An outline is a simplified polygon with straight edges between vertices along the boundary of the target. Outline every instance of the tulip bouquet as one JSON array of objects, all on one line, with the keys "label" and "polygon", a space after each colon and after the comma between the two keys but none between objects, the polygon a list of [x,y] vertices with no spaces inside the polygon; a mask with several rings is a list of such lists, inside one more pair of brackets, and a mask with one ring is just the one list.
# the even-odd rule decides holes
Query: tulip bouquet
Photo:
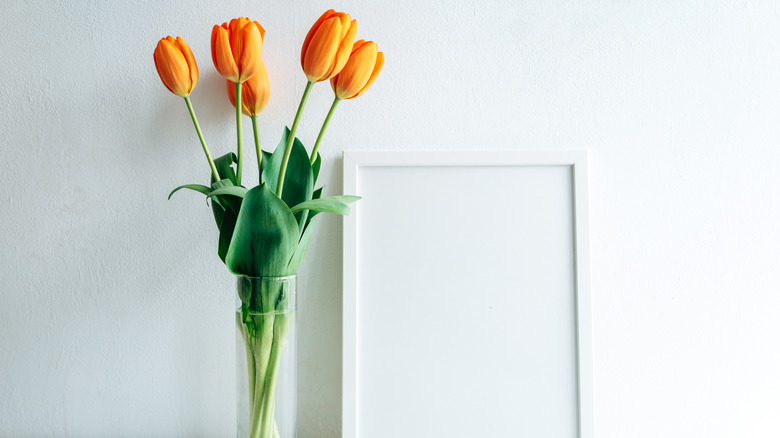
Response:
[{"label": "tulip bouquet", "polygon": [[[175,188],[171,194],[184,188],[201,193],[211,200],[211,208],[219,232],[217,253],[230,272],[238,276],[238,293],[241,303],[236,320],[245,345],[247,359],[250,437],[294,436],[295,431],[281,431],[274,417],[279,364],[293,323],[289,310],[294,308],[294,299],[281,283],[269,283],[268,279],[288,278],[295,275],[305,256],[312,234],[313,224],[320,213],[349,214],[349,204],[358,200],[358,196],[323,196],[323,187],[315,188],[321,165],[319,150],[323,135],[339,102],[360,96],[373,84],[383,65],[384,57],[373,41],[356,40],[357,24],[348,14],[328,10],[316,21],[304,40],[301,53],[301,65],[308,80],[291,128],[285,128],[277,148],[272,153],[261,150],[258,134],[258,116],[268,104],[270,85],[261,54],[265,31],[260,24],[247,18],[238,18],[213,27],[211,38],[211,54],[215,68],[227,81],[227,97],[236,109],[237,149],[213,160],[197,120],[190,96],[198,81],[198,68],[191,50],[183,38],[169,36],[160,40],[154,52],[155,65],[160,78],[169,91],[184,99],[211,171],[210,185],[188,184]],[[333,102],[310,154],[295,135],[308,97],[313,85],[329,79],[335,95]],[[251,118],[258,170],[257,185],[248,189],[243,169],[242,113]]]}]

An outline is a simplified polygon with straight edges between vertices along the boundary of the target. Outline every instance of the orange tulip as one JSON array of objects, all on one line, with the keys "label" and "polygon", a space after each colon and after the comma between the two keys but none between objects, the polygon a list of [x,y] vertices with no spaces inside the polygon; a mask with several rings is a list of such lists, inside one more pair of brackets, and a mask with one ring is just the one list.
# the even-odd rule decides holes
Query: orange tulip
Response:
[{"label": "orange tulip", "polygon": [[335,94],[340,99],[351,99],[362,95],[373,83],[376,79],[382,68],[384,63],[384,57],[383,52],[378,52],[378,47],[376,43],[369,41],[359,40],[354,45],[348,61],[345,66],[338,75],[334,76],[330,81]]},{"label": "orange tulip", "polygon": [[212,30],[211,43],[212,58],[216,69],[221,75],[233,82],[243,82],[252,77],[259,68],[262,51],[262,46],[265,30],[256,22],[244,17],[231,20],[229,24],[215,25]]},{"label": "orange tulip", "polygon": [[346,64],[357,32],[357,20],[351,20],[350,15],[343,13],[338,13],[333,10],[328,10],[317,20],[308,33],[303,44],[301,54],[301,63],[305,74],[310,82],[318,82],[326,80],[338,74]]},{"label": "orange tulip", "polygon": [[[243,84],[241,96],[242,104],[242,112],[248,116],[254,116],[258,115],[264,110],[268,103],[270,96],[270,85],[265,67],[261,60],[259,70],[249,79]],[[236,93],[234,83],[228,80],[227,85],[228,96],[231,103],[235,108],[236,102]]]},{"label": "orange tulip", "polygon": [[197,65],[191,50],[185,40],[180,37],[167,36],[159,41],[154,53],[154,60],[156,69],[161,80],[168,90],[180,97],[185,97],[189,95],[197,84],[199,77],[199,73]]}]

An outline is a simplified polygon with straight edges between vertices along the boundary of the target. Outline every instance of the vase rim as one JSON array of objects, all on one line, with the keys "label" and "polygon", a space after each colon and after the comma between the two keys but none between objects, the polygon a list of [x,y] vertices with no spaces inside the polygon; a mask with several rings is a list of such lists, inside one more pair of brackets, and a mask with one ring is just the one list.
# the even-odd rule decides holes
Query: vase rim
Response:
[{"label": "vase rim", "polygon": [[292,279],[297,277],[297,274],[288,275],[284,276],[256,276],[258,277],[239,274],[234,274],[235,277],[240,278],[257,279],[261,279],[265,278],[266,279],[279,280]]}]

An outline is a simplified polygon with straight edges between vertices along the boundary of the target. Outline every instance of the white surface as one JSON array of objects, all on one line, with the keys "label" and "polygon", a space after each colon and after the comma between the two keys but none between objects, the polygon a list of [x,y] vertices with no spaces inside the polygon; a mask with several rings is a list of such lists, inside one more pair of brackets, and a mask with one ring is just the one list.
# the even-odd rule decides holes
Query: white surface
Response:
[{"label": "white surface", "polygon": [[[234,420],[232,282],[216,256],[216,229],[202,198],[192,192],[165,199],[175,185],[206,180],[207,171],[184,104],[162,87],[153,68],[152,51],[158,39],[171,33],[188,39],[202,70],[193,101],[213,152],[220,155],[234,148],[233,121],[223,82],[210,64],[210,26],[243,14],[258,19],[267,29],[264,53],[273,95],[261,122],[262,145],[275,146],[284,124],[291,123],[305,79],[298,66],[299,48],[310,24],[328,7],[349,11],[359,20],[358,37],[377,41],[387,57],[383,72],[365,96],[339,105],[322,147],[327,193],[341,193],[341,150],[587,149],[589,153],[596,437],[603,438],[780,437],[780,349],[776,349],[780,309],[780,6],[775,0],[547,1],[364,2],[148,1],[3,1],[0,79],[0,384],[0,436],[226,436]],[[300,276],[299,387],[300,438],[336,438],[341,430],[341,220],[323,217]],[[320,83],[313,91],[298,136],[311,148],[331,100],[332,90]]]},{"label": "white surface", "polygon": [[[592,437],[592,375],[580,374],[578,350],[590,361],[590,299],[586,268],[577,282],[578,265],[587,267],[587,217],[585,153],[504,152],[417,153],[413,152],[345,152],[345,189],[365,197],[345,223],[344,295],[344,437],[517,436]],[[583,432],[578,434],[581,403]],[[579,177],[575,192],[574,169]],[[583,367],[587,374],[592,370],[589,363]],[[579,218],[573,217],[576,204]]]}]

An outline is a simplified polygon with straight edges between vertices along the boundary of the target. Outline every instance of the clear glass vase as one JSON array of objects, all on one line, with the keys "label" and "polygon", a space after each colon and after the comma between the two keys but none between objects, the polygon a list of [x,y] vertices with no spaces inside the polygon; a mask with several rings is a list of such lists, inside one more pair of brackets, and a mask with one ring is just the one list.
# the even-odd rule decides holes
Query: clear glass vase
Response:
[{"label": "clear glass vase", "polygon": [[296,302],[296,276],[282,277],[255,277],[237,276],[236,342],[237,384],[237,438],[297,438],[297,366],[295,318]]}]

